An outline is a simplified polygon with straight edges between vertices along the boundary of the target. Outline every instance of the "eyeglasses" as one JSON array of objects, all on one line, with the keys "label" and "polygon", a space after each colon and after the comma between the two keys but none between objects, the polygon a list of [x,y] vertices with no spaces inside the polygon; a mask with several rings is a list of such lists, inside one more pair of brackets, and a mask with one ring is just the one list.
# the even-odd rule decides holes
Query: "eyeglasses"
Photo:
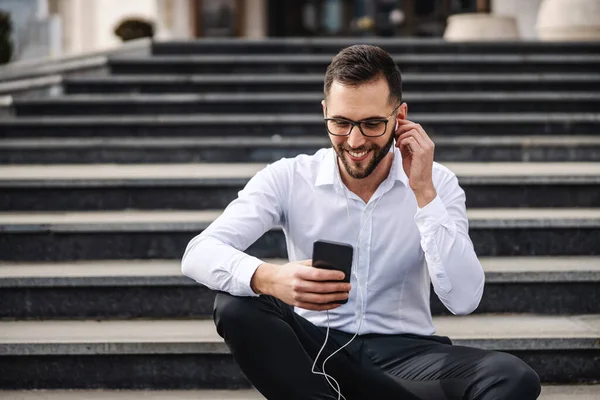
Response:
[{"label": "eyeglasses", "polygon": [[387,119],[371,119],[358,121],[342,118],[324,118],[328,133],[335,136],[349,136],[353,128],[357,126],[363,135],[369,137],[379,137],[384,135],[387,129],[387,125],[390,119],[395,113],[401,104],[398,104]]}]

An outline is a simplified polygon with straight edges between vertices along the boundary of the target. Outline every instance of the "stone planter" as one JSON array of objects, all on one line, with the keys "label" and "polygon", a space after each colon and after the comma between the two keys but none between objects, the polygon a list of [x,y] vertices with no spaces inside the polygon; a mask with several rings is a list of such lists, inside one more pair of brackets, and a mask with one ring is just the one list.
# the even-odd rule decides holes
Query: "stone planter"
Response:
[{"label": "stone planter", "polygon": [[448,18],[447,26],[444,35],[444,39],[448,41],[490,41],[499,40],[506,41],[519,39],[519,33],[515,18],[508,16],[500,16],[483,13],[465,13],[453,15]]},{"label": "stone planter", "polygon": [[600,40],[600,0],[543,0],[538,11],[537,26],[538,36],[540,40],[549,41],[575,41]]}]

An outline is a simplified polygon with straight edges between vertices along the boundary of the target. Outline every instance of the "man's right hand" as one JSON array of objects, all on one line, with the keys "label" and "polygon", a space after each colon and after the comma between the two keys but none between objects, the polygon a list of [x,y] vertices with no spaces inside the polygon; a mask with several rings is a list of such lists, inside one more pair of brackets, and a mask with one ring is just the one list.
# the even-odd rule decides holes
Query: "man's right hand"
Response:
[{"label": "man's right hand", "polygon": [[253,289],[259,293],[271,295],[290,305],[309,310],[320,311],[335,309],[341,305],[333,302],[347,299],[352,286],[348,283],[342,281],[345,277],[343,272],[312,267],[312,259],[298,262],[293,262],[278,266],[270,264],[264,264],[259,267],[252,279]]}]

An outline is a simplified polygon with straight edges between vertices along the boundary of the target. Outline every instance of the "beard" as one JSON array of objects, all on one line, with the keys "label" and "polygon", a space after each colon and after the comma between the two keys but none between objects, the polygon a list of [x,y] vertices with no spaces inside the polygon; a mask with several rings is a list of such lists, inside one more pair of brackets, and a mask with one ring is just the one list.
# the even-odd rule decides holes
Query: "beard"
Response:
[{"label": "beard", "polygon": [[352,178],[359,179],[363,179],[369,176],[376,168],[389,152],[394,140],[394,134],[391,134],[387,143],[382,147],[373,144],[362,146],[352,151],[359,152],[368,151],[373,153],[365,161],[355,162],[348,160],[347,156],[348,152],[351,148],[344,143],[336,146],[332,142],[332,145],[338,157],[341,161],[345,169]]}]

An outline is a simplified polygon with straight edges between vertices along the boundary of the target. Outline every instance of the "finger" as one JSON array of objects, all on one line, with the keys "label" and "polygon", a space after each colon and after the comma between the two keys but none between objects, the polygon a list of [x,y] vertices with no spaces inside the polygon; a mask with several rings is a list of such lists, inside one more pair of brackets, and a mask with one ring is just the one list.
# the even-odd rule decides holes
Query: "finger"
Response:
[{"label": "finger", "polygon": [[405,138],[400,141],[400,150],[402,155],[404,156],[408,154],[420,154],[424,152],[424,151],[414,136],[410,136]]},{"label": "finger", "polygon": [[398,119],[398,124],[399,126],[403,126],[411,124],[414,124],[414,122],[410,120],[406,119]]},{"label": "finger", "polygon": [[398,141],[402,141],[404,139],[408,137],[414,137],[418,142],[422,144],[426,140],[419,132],[416,128],[412,128],[407,131],[403,132],[398,136],[396,140]]},{"label": "finger", "polygon": [[402,137],[412,132],[413,135],[419,135],[418,130],[417,132],[416,126],[412,125],[408,125],[398,129],[395,134],[397,140],[401,140]]},{"label": "finger", "polygon": [[407,144],[402,145],[399,141],[397,144],[397,145],[403,158],[409,157],[413,152],[412,148]]},{"label": "finger", "polygon": [[[428,136],[423,132],[418,131],[417,129],[413,129],[401,135],[396,141],[401,141],[409,137],[413,137],[417,142],[422,149],[426,151],[434,151],[434,144]],[[415,149],[411,147],[411,148],[414,153]]]},{"label": "finger", "polygon": [[[423,143],[425,141],[424,140],[415,129],[411,129],[411,130],[402,134],[397,140],[398,143],[402,143],[405,139],[412,138],[418,143],[421,148],[425,147]],[[415,152],[416,148],[415,148],[408,143],[408,148],[410,153],[411,153]]]},{"label": "finger", "polygon": [[305,260],[297,261],[296,263],[307,266],[312,266],[312,259],[309,259]]},{"label": "finger", "polygon": [[424,128],[419,124],[416,124],[416,128],[419,133],[420,133],[422,137],[426,139],[430,139]]},{"label": "finger", "polygon": [[312,267],[305,267],[297,270],[298,276],[299,278],[310,281],[330,281],[343,280],[345,277],[345,273],[341,271],[324,269]]},{"label": "finger", "polygon": [[403,123],[399,123],[396,132],[405,132],[412,129],[416,129],[418,128],[418,124],[410,121],[404,120],[403,119]]},{"label": "finger", "polygon": [[433,151],[435,146],[433,142],[427,134],[420,124],[414,124],[414,128],[404,133],[397,138],[397,140],[401,140],[407,136],[414,136],[417,140],[422,148],[425,150],[429,150]]},{"label": "finger", "polygon": [[294,283],[293,288],[295,291],[309,293],[322,293],[345,292],[349,292],[351,289],[351,284],[344,282],[336,283],[338,282],[322,282],[308,281],[299,279]]},{"label": "finger", "polygon": [[421,125],[417,123],[413,123],[409,124],[406,124],[402,126],[397,130],[403,133],[401,133],[401,134],[409,131],[414,129],[418,135],[425,139],[426,139],[430,140],[429,136]]},{"label": "finger", "polygon": [[347,300],[349,296],[349,292],[337,292],[335,293],[318,294],[316,293],[298,293],[294,296],[294,300],[298,303],[326,304],[329,303],[342,300]]},{"label": "finger", "polygon": [[417,140],[422,139],[422,136],[416,128],[413,128],[409,130],[404,132],[399,136],[399,140],[401,140],[408,137],[415,137]]}]

